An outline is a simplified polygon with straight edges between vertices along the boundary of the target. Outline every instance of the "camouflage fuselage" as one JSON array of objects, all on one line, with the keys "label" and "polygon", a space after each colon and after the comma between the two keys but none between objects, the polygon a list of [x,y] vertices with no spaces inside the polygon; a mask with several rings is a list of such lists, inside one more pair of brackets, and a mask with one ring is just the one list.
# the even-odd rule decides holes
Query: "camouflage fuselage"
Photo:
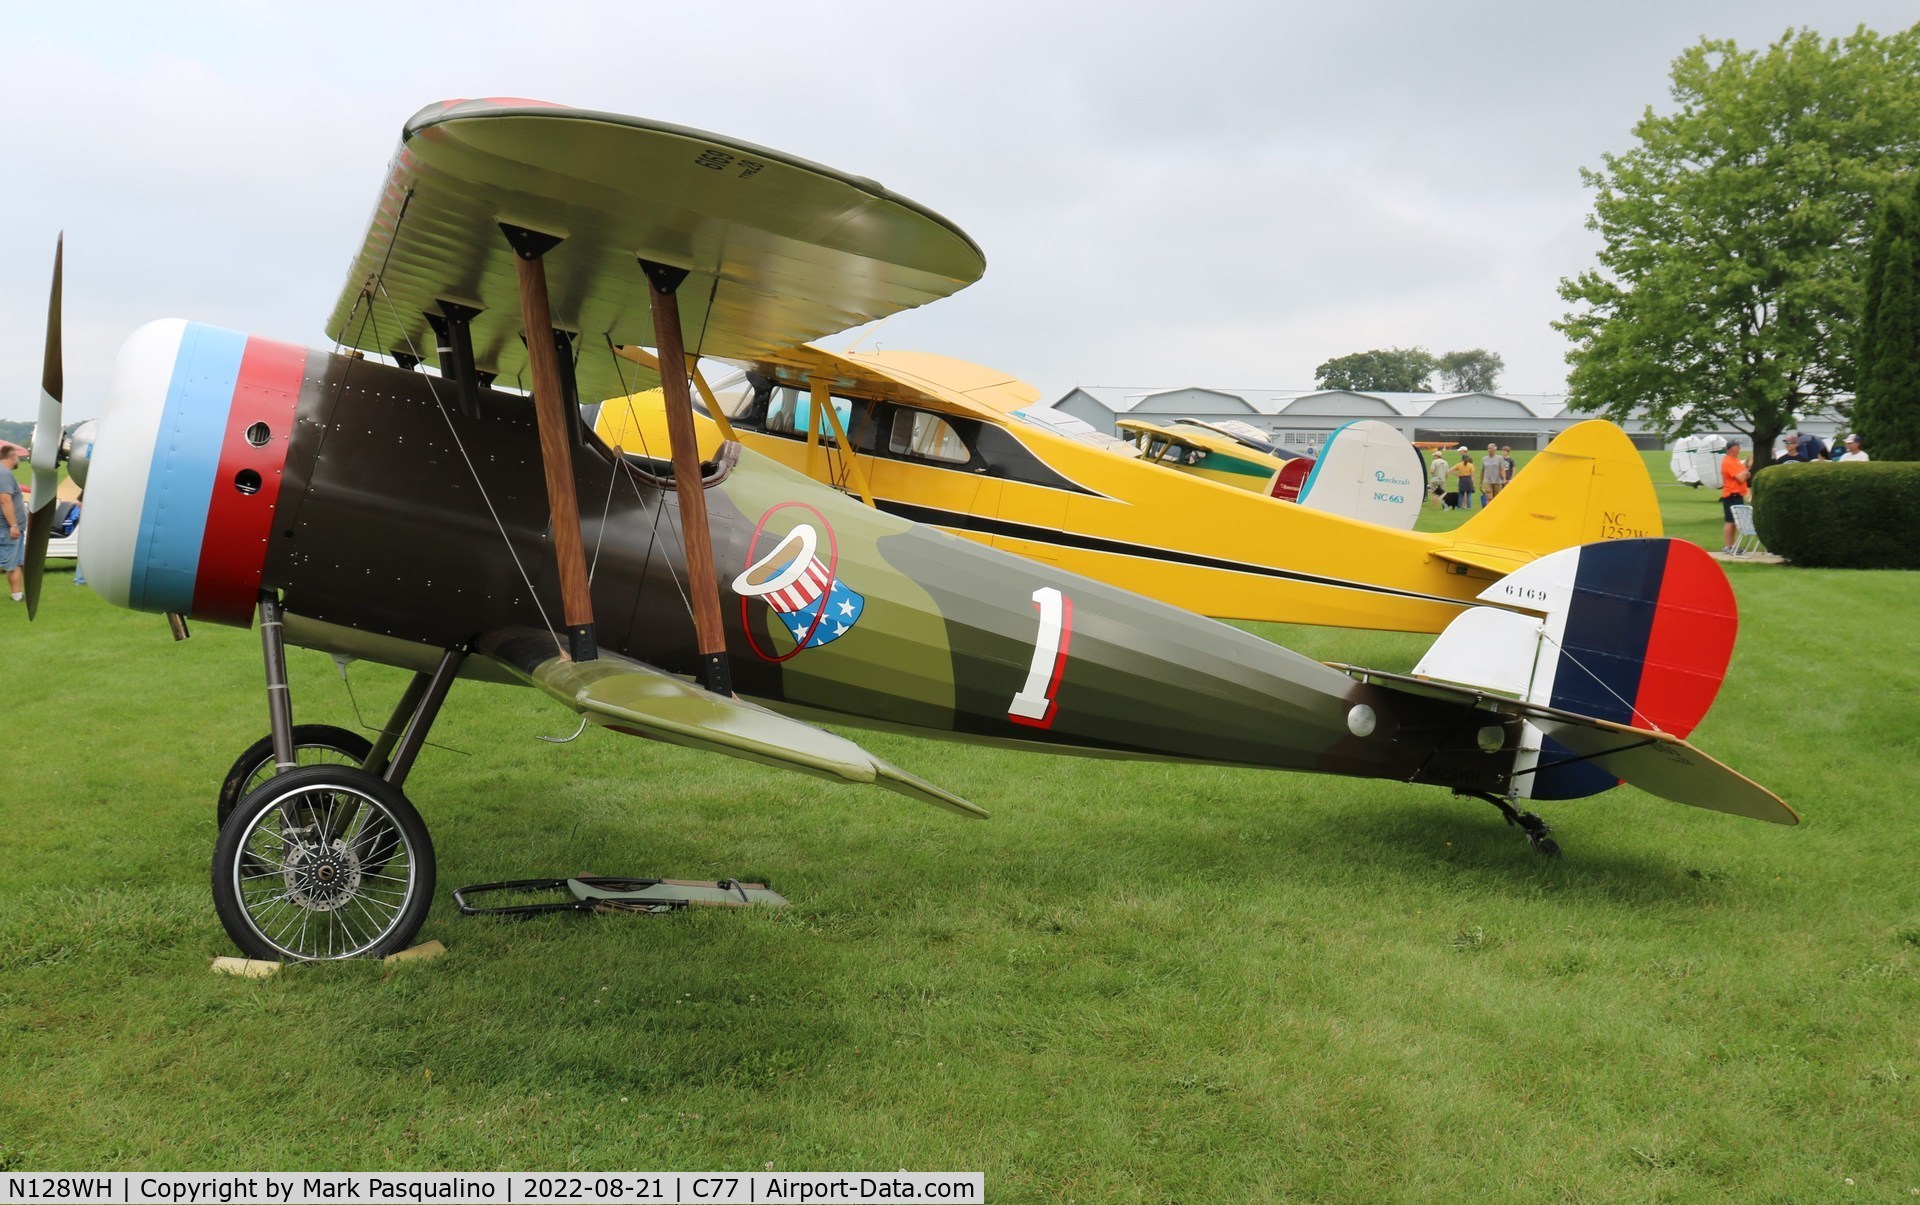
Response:
[{"label": "camouflage fuselage", "polygon": [[[1507,764],[1475,746],[1481,713],[1455,702],[1394,696],[1225,624],[878,512],[750,452],[729,474],[706,490],[734,683],[739,693],[824,719],[1084,752],[1276,767],[1494,789]],[[559,593],[531,400],[515,393],[483,391],[474,415],[462,415],[449,382],[365,360],[282,348],[287,372],[265,420],[240,404],[199,424],[230,442],[265,425],[260,468],[229,471],[228,450],[195,449],[164,434],[194,426],[167,412],[148,448],[120,449],[119,461],[150,457],[144,488],[117,498],[110,442],[142,427],[109,414],[89,498],[88,523],[153,529],[207,478],[204,538],[163,565],[157,537],[101,538],[101,548],[133,548],[124,566],[91,556],[86,570],[110,600],[146,609],[186,611],[214,621],[245,623],[258,590],[278,591],[289,615],[289,638],[331,650],[416,666],[501,628],[560,626]],[[599,645],[677,673],[696,670],[678,505],[651,477],[666,466],[620,458],[587,433],[573,455]],[[166,389],[166,406],[229,406],[216,373],[204,399]],[[219,459],[198,477],[181,458]],[[220,526],[239,507],[245,530]],[[233,540],[261,549],[235,556]]]}]

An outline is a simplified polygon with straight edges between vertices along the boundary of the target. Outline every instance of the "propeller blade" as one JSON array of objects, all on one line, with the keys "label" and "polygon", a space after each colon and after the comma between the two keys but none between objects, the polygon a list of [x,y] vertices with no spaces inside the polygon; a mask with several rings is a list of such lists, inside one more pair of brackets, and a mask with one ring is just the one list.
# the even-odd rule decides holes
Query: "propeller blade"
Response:
[{"label": "propeller blade", "polygon": [[60,325],[64,234],[58,239],[49,302],[40,409],[29,454],[33,468],[33,508],[29,521],[24,566],[24,599],[29,620],[35,617],[44,574],[46,555],[54,524],[58,499],[58,467],[62,442],[62,395],[64,391]]}]

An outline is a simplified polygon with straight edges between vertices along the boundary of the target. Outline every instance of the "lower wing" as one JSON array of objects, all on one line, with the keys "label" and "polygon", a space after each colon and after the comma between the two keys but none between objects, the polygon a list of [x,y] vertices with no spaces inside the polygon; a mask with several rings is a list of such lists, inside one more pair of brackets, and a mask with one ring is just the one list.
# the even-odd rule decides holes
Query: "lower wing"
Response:
[{"label": "lower wing", "polygon": [[818,777],[878,786],[963,815],[983,819],[989,814],[976,805],[876,757],[853,742],[739,698],[718,695],[641,662],[604,651],[593,661],[579,663],[562,656],[549,634],[525,628],[492,633],[478,641],[478,651],[604,728],[801,772]]}]

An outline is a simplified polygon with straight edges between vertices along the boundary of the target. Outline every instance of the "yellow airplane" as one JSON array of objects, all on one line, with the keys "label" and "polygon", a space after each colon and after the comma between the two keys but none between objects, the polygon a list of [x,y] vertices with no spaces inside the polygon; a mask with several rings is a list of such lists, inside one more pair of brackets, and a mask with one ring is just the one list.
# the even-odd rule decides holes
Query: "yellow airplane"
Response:
[{"label": "yellow airplane", "polygon": [[[1576,424],[1534,457],[1498,497],[1454,532],[1416,533],[1364,522],[1164,468],[1089,427],[1077,432],[1020,412],[1039,400],[1034,388],[989,368],[926,353],[891,351],[839,353],[801,344],[746,363],[747,371],[713,389],[695,373],[706,411],[698,423],[702,456],[710,456],[727,437],[886,511],[1212,617],[1438,633],[1490,584],[1547,553],[1600,540],[1662,535],[1657,500],[1643,461],[1621,429],[1600,420]],[[602,406],[596,431],[610,444],[643,456],[663,456],[669,444],[658,391],[614,399]],[[622,347],[619,354],[648,365],[649,353]]]}]

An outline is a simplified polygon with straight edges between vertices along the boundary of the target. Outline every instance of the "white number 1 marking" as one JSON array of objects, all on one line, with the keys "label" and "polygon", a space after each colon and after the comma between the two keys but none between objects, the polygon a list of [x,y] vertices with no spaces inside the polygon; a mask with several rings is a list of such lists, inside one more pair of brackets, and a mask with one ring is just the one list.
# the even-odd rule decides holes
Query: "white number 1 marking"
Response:
[{"label": "white number 1 marking", "polygon": [[1071,635],[1071,602],[1056,588],[1044,587],[1033,591],[1032,600],[1039,612],[1039,627],[1026,684],[1013,698],[1008,710],[1009,719],[1014,723],[1050,729],[1057,711],[1056,694],[1064,667]]}]

